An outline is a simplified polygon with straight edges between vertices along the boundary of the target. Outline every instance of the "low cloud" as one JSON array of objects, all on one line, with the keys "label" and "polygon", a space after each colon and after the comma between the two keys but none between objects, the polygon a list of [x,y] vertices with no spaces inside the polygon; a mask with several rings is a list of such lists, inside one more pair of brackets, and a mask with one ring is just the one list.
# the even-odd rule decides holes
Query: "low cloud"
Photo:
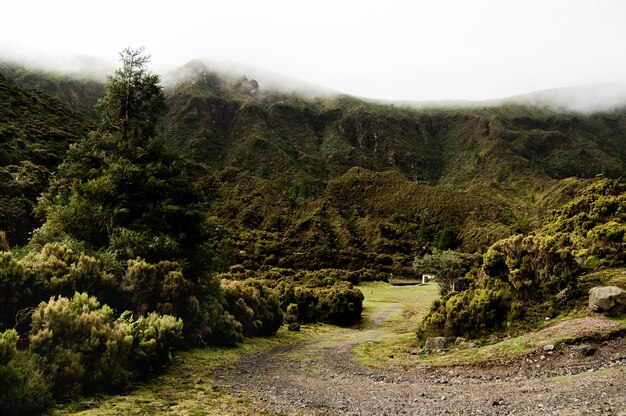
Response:
[{"label": "low cloud", "polygon": [[288,94],[294,94],[310,98],[326,98],[340,94],[330,89],[300,80],[286,75],[280,74],[257,67],[236,62],[203,60],[193,60],[175,70],[167,72],[163,75],[163,80],[166,86],[171,86],[188,79],[196,77],[204,72],[215,74],[228,82],[235,82],[244,76],[251,80],[257,80],[261,93],[271,91]]}]

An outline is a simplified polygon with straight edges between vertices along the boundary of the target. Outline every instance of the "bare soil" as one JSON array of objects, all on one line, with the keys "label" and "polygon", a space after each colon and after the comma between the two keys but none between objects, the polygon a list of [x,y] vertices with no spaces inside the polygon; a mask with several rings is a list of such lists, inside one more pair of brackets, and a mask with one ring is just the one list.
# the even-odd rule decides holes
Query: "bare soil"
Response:
[{"label": "bare soil", "polygon": [[257,413],[267,412],[291,415],[436,415],[443,414],[466,415],[572,415],[583,414],[626,415],[626,339],[623,334],[610,339],[588,340],[584,343],[596,351],[590,354],[591,349],[578,345],[558,345],[551,351],[541,350],[513,360],[452,367],[435,367],[420,365],[384,368],[365,367],[354,359],[352,349],[356,343],[366,342],[376,336],[390,314],[398,311],[399,305],[391,305],[370,317],[368,326],[320,337],[315,340],[273,349],[260,354],[245,356],[233,367],[218,369],[215,375],[217,387],[224,392],[251,400]]}]

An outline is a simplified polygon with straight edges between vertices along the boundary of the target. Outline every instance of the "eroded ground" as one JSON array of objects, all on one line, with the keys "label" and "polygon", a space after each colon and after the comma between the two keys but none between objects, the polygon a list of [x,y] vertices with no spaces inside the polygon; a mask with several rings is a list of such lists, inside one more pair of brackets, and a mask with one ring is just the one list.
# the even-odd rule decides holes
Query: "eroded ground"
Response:
[{"label": "eroded ground", "polygon": [[[384,297],[376,303],[366,302],[365,323],[362,327],[322,336],[314,340],[273,349],[260,354],[246,356],[233,367],[220,369],[216,374],[218,386],[229,394],[250,399],[255,410],[289,414],[318,415],[350,414],[357,415],[510,414],[538,415],[605,414],[620,414],[626,411],[626,343],[623,337],[585,341],[598,351],[590,356],[584,356],[576,345],[560,344],[551,352],[539,351],[494,363],[483,363],[449,367],[418,365],[423,359],[416,353],[413,366],[404,358],[394,365],[393,354],[388,353],[390,366],[376,367],[363,365],[360,361],[367,361],[367,351],[375,351],[379,355],[388,345],[382,340],[406,336],[406,331],[423,311],[411,304],[406,304],[407,298],[400,296],[400,302],[394,302],[393,296]],[[396,291],[383,286],[366,287],[364,291],[370,299],[380,290]],[[361,350],[356,359],[354,349]],[[359,348],[365,345],[370,344],[370,349]]]}]

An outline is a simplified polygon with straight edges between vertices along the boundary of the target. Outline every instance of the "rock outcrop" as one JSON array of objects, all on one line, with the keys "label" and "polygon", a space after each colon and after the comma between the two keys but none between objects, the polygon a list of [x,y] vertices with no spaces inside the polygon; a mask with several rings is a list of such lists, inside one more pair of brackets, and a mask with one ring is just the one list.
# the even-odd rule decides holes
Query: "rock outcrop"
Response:
[{"label": "rock outcrop", "polygon": [[434,338],[429,338],[425,341],[424,352],[440,352],[445,350],[450,345],[455,342],[455,337],[432,337]]},{"label": "rock outcrop", "polygon": [[595,287],[590,290],[589,301],[589,309],[592,311],[613,314],[617,314],[626,311],[626,292],[618,287],[614,286],[606,286],[602,287]]}]

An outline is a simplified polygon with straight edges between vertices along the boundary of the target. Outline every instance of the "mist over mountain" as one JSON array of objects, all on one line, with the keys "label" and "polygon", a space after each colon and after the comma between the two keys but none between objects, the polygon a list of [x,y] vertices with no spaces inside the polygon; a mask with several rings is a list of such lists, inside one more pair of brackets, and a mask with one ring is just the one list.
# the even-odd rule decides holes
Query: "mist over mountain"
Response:
[{"label": "mist over mountain", "polygon": [[619,84],[607,83],[591,85],[566,87],[533,92],[511,97],[493,100],[493,105],[497,105],[509,103],[517,103],[534,106],[545,106],[557,111],[576,112],[587,114],[602,112],[612,112],[618,110],[623,110],[626,105],[626,86]]},{"label": "mist over mountain", "polygon": [[[281,264],[308,267],[315,257],[316,267],[346,265],[357,268],[382,253],[393,256],[402,267],[408,266],[417,248],[432,244],[480,252],[497,239],[540,223],[550,210],[568,199],[587,180],[601,174],[613,177],[626,176],[626,121],[618,104],[622,96],[618,89],[602,88],[563,89],[480,103],[432,103],[415,106],[377,102],[339,94],[265,72],[233,65],[218,65],[200,61],[193,61],[164,76],[167,111],[159,127],[164,140],[182,155],[205,168],[217,193],[209,209],[217,215],[219,228],[230,235],[234,246],[219,248],[233,261],[260,265],[272,253],[283,253]],[[0,68],[17,87],[41,90],[96,121],[93,105],[102,93],[102,84],[96,81],[4,63]],[[267,242],[253,257],[236,254],[259,242],[240,238],[252,230]],[[599,109],[610,102],[615,110],[585,114],[558,107],[567,104]],[[233,191],[232,186],[247,188],[252,184],[266,192],[246,195]],[[371,204],[389,202],[400,211],[393,213]],[[314,257],[291,257],[294,252],[309,253]],[[320,241],[312,247],[302,246],[302,241]],[[336,205],[348,193],[352,198]],[[371,224],[363,229],[364,217]],[[223,212],[227,205],[235,211]],[[409,195],[412,202],[401,202]]]},{"label": "mist over mountain", "polygon": [[163,76],[164,85],[169,89],[190,79],[196,79],[208,74],[213,74],[222,79],[235,82],[243,76],[247,78],[256,80],[263,87],[263,91],[271,91],[302,96],[312,98],[324,98],[340,94],[331,89],[257,67],[233,61],[229,62],[221,61],[201,60],[193,60],[178,68],[167,72]]},{"label": "mist over mountain", "polygon": [[[413,108],[457,108],[496,107],[506,104],[518,104],[531,106],[546,107],[554,111],[575,112],[586,114],[615,111],[626,106],[626,85],[617,83],[596,83],[584,85],[575,85],[528,92],[511,96],[489,98],[482,100],[470,100],[454,97],[443,100],[393,100],[375,97],[359,96],[354,97],[373,103]],[[206,59],[194,59],[179,67],[165,69],[161,75],[164,85],[168,88],[195,76],[200,72],[210,72],[223,79],[235,81],[244,76],[255,80],[263,86],[262,90],[298,95],[304,98],[329,98],[334,96],[349,95],[327,87],[264,69],[260,67],[236,61],[225,61]],[[0,55],[0,67],[5,76],[17,82],[22,86],[29,87],[27,83],[21,82],[14,72],[28,72],[30,76],[47,73],[49,77],[59,76],[75,82],[79,80],[86,82],[103,83],[106,76],[112,72],[115,66],[112,62],[89,56],[74,56],[61,59],[57,57],[41,58],[42,57],[7,55]]]}]

